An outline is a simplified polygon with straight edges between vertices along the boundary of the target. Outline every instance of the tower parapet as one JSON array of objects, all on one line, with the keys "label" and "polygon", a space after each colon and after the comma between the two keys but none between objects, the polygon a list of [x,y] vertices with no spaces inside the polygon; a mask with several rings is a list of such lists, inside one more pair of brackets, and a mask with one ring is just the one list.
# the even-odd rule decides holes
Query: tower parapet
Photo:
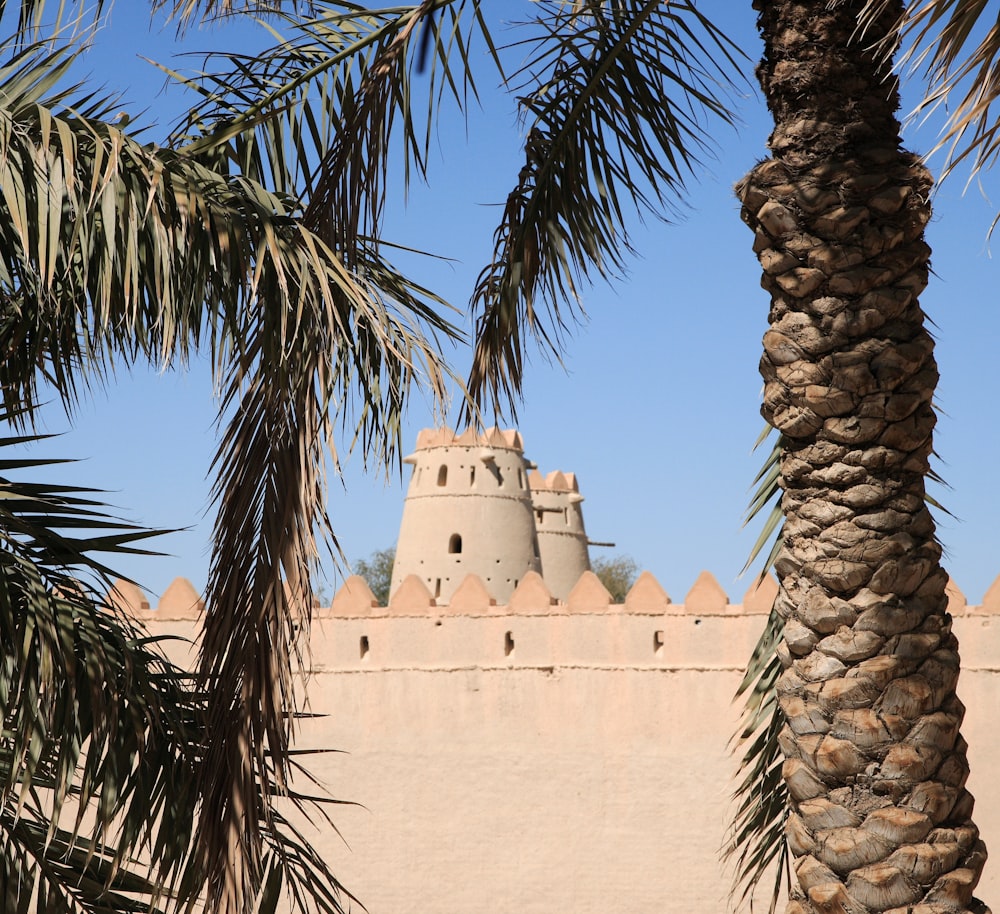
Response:
[{"label": "tower parapet", "polygon": [[459,434],[447,428],[421,430],[415,452],[403,460],[414,467],[404,506],[391,584],[393,593],[411,573],[424,583],[435,600],[446,604],[468,574],[479,575],[493,598],[505,602],[527,572],[542,570],[522,438],[516,430],[489,429],[479,433],[471,429]]},{"label": "tower parapet", "polygon": [[588,543],[581,507],[583,500],[575,474],[553,471],[543,477],[536,469],[529,474],[529,479],[541,564],[545,581],[554,596],[564,602],[583,573],[590,570]]}]

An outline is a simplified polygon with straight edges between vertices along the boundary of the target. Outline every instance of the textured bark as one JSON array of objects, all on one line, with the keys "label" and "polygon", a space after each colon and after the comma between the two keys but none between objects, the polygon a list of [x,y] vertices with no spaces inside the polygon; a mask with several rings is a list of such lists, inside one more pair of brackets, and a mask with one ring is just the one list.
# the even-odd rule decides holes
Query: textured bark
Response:
[{"label": "textured bark", "polygon": [[[766,52],[757,72],[776,124],[769,145],[773,157],[757,165],[737,188],[772,303],[761,368],[765,383],[763,414],[789,442],[781,460],[785,543],[775,565],[780,584],[777,606],[786,622],[778,696],[787,722],[780,740],[785,756],[784,773],[792,804],[787,833],[797,879],[787,911],[813,913],[983,911],[973,894],[986,854],[971,818],[972,798],[964,788],[968,768],[959,729],[964,709],[954,693],[960,662],[946,609],[945,576],[924,492],[934,424],[932,398],[938,375],[918,296],[927,283],[930,251],[922,235],[930,216],[931,177],[915,156],[900,150],[897,85],[853,36],[862,2],[756,0]],[[901,3],[888,3],[881,26],[887,29],[901,11]],[[879,37],[877,29],[865,37],[866,46]]]}]

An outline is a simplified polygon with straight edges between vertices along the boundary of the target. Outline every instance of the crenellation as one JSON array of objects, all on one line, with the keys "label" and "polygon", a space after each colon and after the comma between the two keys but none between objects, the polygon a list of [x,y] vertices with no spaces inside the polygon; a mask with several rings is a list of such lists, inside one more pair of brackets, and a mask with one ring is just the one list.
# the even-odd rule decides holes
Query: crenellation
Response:
[{"label": "crenellation", "polygon": [[[762,605],[725,604],[725,612],[694,612],[690,605],[664,602],[666,595],[653,575],[645,575],[622,604],[610,603],[600,582],[589,574],[581,578],[575,605],[553,602],[540,576],[525,579],[508,606],[491,603],[480,581],[470,576],[462,585],[460,602],[438,607],[418,579],[407,580],[389,608],[376,606],[363,579],[349,579],[327,607],[314,613],[312,653],[321,669],[452,669],[488,666],[647,668],[742,669],[762,628]],[[993,615],[979,605],[955,621],[965,659],[971,668],[1000,670],[995,645]],[[155,632],[161,625],[192,640],[197,637],[201,615],[174,613],[168,608],[142,612],[139,618]],[[511,633],[517,649],[504,652],[505,631]],[[135,598],[124,586],[118,592],[119,607],[125,595]],[[708,605],[696,599],[694,607]]]},{"label": "crenellation", "polygon": [[189,580],[183,577],[176,577],[160,597],[156,612],[159,618],[183,620],[200,618],[205,608],[205,602]]},{"label": "crenellation", "polygon": [[508,609],[511,614],[530,614],[536,612],[551,612],[553,606],[557,605],[558,601],[551,593],[540,574],[534,571],[528,571],[512,594],[508,604]]},{"label": "crenellation", "polygon": [[436,607],[436,600],[424,583],[418,576],[412,574],[407,576],[391,596],[388,608],[392,614],[401,614],[424,613],[432,607]]},{"label": "crenellation", "polygon": [[647,571],[643,571],[630,589],[626,596],[624,606],[626,612],[640,614],[658,614],[666,612],[671,601],[670,596],[653,575]]},{"label": "crenellation", "polygon": [[945,589],[945,593],[948,600],[947,611],[953,616],[965,614],[969,609],[967,600],[965,596],[955,583],[949,576]]},{"label": "crenellation", "polygon": [[594,572],[588,570],[584,572],[570,591],[565,606],[567,613],[581,613],[606,612],[613,605],[611,595]]},{"label": "crenellation", "polygon": [[369,616],[377,614],[381,608],[367,581],[359,575],[351,575],[346,580],[343,585],[334,596],[328,612],[321,606],[318,616]]},{"label": "crenellation", "polygon": [[998,576],[987,590],[983,598],[982,604],[978,608],[980,612],[990,614],[1000,614],[1000,576]]},{"label": "crenellation", "polygon": [[453,594],[447,606],[448,613],[457,615],[470,614],[485,614],[497,605],[495,599],[491,597],[484,584],[479,576],[470,574],[466,576],[462,582]]},{"label": "crenellation", "polygon": [[459,434],[449,427],[424,428],[418,432],[416,450],[426,450],[434,448],[455,446],[469,448],[479,446],[523,452],[523,442],[519,432],[513,429],[502,430],[495,426],[479,432],[470,427]]},{"label": "crenellation", "polygon": [[699,615],[714,615],[726,613],[729,602],[728,596],[714,576],[706,570],[702,570],[698,577],[686,596],[683,605],[686,612]]},{"label": "crenellation", "polygon": [[118,577],[107,595],[108,602],[114,608],[140,618],[149,613],[150,609],[150,604],[141,588],[133,582]]},{"label": "crenellation", "polygon": [[558,470],[552,471],[544,476],[536,469],[529,474],[529,484],[532,491],[547,491],[565,493],[579,493],[579,486],[574,472],[565,473]]},{"label": "crenellation", "polygon": [[778,593],[778,583],[770,573],[765,574],[756,576],[744,595],[742,603],[742,613],[747,614],[769,614]]},{"label": "crenellation", "polygon": [[[492,597],[479,575],[465,575],[449,603],[439,603],[419,577],[410,574],[392,595],[388,606],[381,606],[364,578],[351,574],[325,606],[313,598],[313,618],[334,620],[405,617],[519,616],[554,615],[569,617],[609,613],[631,615],[753,616],[769,613],[778,586],[770,573],[753,580],[739,603],[732,603],[716,578],[707,570],[701,572],[680,604],[673,601],[656,577],[648,571],[641,572],[622,603],[615,603],[597,576],[592,571],[582,573],[566,601],[560,601],[551,593],[544,578],[536,572],[529,572],[518,582],[508,602],[500,603]],[[161,596],[154,609],[141,587],[122,578],[115,581],[106,595],[108,605],[142,619],[197,621],[203,613],[206,604],[189,579],[177,576]],[[969,605],[964,594],[951,579],[947,585],[948,611],[954,616],[1000,616],[1000,577],[996,578],[980,604]]]}]

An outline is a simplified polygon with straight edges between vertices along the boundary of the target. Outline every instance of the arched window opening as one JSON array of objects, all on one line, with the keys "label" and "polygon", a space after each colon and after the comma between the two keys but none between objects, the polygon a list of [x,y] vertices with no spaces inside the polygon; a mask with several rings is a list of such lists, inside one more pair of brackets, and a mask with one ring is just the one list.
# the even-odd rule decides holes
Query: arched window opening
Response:
[{"label": "arched window opening", "polygon": [[447,476],[448,474],[446,465],[442,465],[439,469],[437,480],[437,485],[440,487],[447,485]]},{"label": "arched window opening", "polygon": [[475,484],[475,467],[474,465],[470,467],[470,486]]},{"label": "arched window opening", "polygon": [[462,536],[456,533],[451,535],[448,546],[448,552],[452,554],[460,554],[462,551]]}]

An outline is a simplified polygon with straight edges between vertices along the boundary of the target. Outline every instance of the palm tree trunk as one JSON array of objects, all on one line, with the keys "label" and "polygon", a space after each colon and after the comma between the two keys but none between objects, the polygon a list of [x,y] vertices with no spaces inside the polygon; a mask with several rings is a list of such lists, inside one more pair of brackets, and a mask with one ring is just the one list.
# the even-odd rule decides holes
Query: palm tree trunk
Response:
[{"label": "palm tree trunk", "polygon": [[970,817],[974,800],[964,788],[968,767],[959,730],[964,708],[954,693],[960,662],[946,609],[945,576],[924,489],[935,421],[932,398],[938,375],[918,296],[927,282],[930,250],[924,240],[932,178],[916,157],[900,149],[897,82],[869,47],[891,29],[903,2],[888,2],[876,30],[857,40],[854,34],[863,0],[754,0],[766,51],[757,72],[776,126],[768,144],[774,157],[757,165],[737,188],[772,301],[760,369],[765,381],[763,415],[789,442],[781,460],[785,542],[775,565],[781,586],[776,605],[785,622],[779,700],[786,720],[781,739],[791,808],[786,831],[797,877],[787,912],[922,914],[984,909],[972,896],[987,854]]}]

